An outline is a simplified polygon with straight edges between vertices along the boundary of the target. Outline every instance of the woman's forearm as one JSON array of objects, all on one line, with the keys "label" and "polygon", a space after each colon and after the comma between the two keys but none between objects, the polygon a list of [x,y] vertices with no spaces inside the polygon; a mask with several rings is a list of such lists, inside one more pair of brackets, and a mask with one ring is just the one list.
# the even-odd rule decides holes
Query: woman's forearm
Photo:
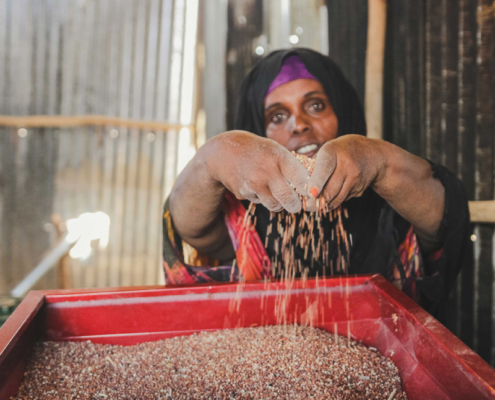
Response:
[{"label": "woman's forearm", "polygon": [[170,196],[170,209],[175,228],[183,240],[205,255],[220,259],[228,259],[233,257],[233,250],[223,216],[221,206],[226,188],[211,176],[206,164],[206,160],[210,151],[211,142],[203,146],[180,174],[177,179]]},{"label": "woman's forearm", "polygon": [[434,178],[431,166],[427,161],[408,152],[390,143],[382,141],[376,141],[384,160],[384,167],[371,187],[390,204],[396,211],[413,225],[423,250],[428,252],[436,249],[439,245],[435,239],[444,213],[445,193],[444,187],[438,179]]}]

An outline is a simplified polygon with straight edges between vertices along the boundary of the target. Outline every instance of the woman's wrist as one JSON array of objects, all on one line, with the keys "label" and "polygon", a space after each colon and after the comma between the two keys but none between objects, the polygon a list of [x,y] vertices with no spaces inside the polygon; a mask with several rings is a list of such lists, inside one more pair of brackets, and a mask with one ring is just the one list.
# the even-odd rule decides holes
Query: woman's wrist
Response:
[{"label": "woman's wrist", "polygon": [[372,186],[373,190],[392,206],[396,211],[412,224],[419,239],[426,244],[425,249],[429,249],[431,245],[436,246],[435,237],[443,215],[445,191],[442,184],[433,177],[433,173],[429,162],[406,151],[390,143],[384,142],[380,146],[386,161],[380,173]]},{"label": "woman's wrist", "polygon": [[371,186],[375,192],[376,192],[386,200],[391,200],[404,194],[404,187],[409,184],[419,183],[419,181],[428,179],[431,175],[431,169],[429,164],[424,160],[406,151],[391,143],[381,140],[375,140],[377,156],[377,172],[376,177]]},{"label": "woman's wrist", "polygon": [[199,175],[209,188],[225,191],[225,187],[222,182],[219,175],[218,164],[219,160],[221,163],[221,157],[218,155],[222,153],[219,148],[219,136],[216,136],[206,142],[198,151],[195,158],[196,167],[195,168]]},{"label": "woman's wrist", "polygon": [[[211,176],[206,165],[208,156],[201,148],[195,156],[177,178],[171,193],[169,206],[174,222],[175,227],[180,236],[187,242],[195,247],[201,245],[201,238],[210,234],[218,219],[221,213],[220,206],[223,200],[225,191],[225,187],[219,182]],[[200,203],[201,207],[197,207]]]},{"label": "woman's wrist", "polygon": [[391,189],[391,175],[395,169],[393,156],[393,150],[389,148],[390,143],[383,140],[373,139],[368,139],[373,156],[372,166],[375,171],[375,175],[370,187],[380,195],[380,192],[385,193]]}]

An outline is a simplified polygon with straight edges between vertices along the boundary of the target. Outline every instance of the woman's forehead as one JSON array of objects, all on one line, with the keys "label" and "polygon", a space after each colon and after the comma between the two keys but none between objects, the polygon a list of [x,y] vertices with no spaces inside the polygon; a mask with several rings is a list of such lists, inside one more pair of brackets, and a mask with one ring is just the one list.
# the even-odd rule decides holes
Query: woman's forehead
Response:
[{"label": "woman's forehead", "polygon": [[270,107],[279,103],[282,104],[289,102],[295,102],[302,101],[314,94],[322,95],[326,97],[326,94],[323,87],[319,81],[312,79],[296,79],[279,86],[267,95],[264,102],[265,109]]}]

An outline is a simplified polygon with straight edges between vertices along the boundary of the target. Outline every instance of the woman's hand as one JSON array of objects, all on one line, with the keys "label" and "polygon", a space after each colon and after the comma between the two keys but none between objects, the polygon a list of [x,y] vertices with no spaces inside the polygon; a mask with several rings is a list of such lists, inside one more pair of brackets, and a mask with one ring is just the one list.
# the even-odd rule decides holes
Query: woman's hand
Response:
[{"label": "woman's hand", "polygon": [[205,164],[212,178],[219,182],[239,199],[247,199],[254,203],[260,203],[272,211],[280,211],[284,209],[291,213],[299,212],[302,206],[300,198],[293,187],[297,189],[302,195],[308,196],[307,187],[309,176],[308,172],[296,158],[285,148],[272,140],[260,137],[244,131],[231,131],[219,135],[211,139],[205,152]]},{"label": "woman's hand", "polygon": [[301,210],[301,201],[291,184],[302,194],[307,195],[308,172],[296,158],[286,149],[272,140],[262,138],[250,133],[241,131],[233,131],[218,135],[208,141],[188,164],[178,177],[170,195],[170,210],[175,228],[184,241],[188,243],[201,253],[220,260],[231,260],[235,255],[221,208],[226,188],[240,199],[244,199],[263,204],[272,211],[279,211],[285,209],[290,212],[297,212]]},{"label": "woman's hand", "polygon": [[368,187],[373,185],[385,168],[385,159],[377,141],[358,135],[346,135],[328,142],[323,145],[317,154],[314,170],[308,183],[308,190],[313,198],[308,204],[308,210],[316,210],[315,197],[319,196],[324,198],[330,210],[336,208],[343,202],[351,198],[361,196]]},{"label": "woman's hand", "polygon": [[431,165],[427,161],[385,141],[372,139],[355,135],[347,135],[325,143],[317,154],[314,170],[308,183],[308,189],[312,196],[308,202],[308,210],[316,209],[316,198],[322,194],[330,209],[334,209],[346,200],[362,195],[369,186],[385,200],[401,215],[413,225],[423,251],[430,252],[439,247],[436,237],[444,212],[445,190],[441,182],[433,176]]}]

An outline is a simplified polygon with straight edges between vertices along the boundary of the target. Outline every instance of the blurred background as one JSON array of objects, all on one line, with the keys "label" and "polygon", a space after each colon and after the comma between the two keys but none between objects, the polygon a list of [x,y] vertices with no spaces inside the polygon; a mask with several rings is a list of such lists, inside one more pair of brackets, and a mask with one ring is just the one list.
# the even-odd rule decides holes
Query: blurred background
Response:
[{"label": "blurred background", "polygon": [[59,0],[0,0],[0,306],[5,316],[16,306],[10,292],[37,267],[34,289],[72,288],[164,284],[161,259],[161,209],[177,175],[209,137],[232,128],[239,84],[253,65],[272,50],[294,46],[310,47],[333,57],[357,90],[366,107],[370,133],[450,168],[463,182],[472,203],[474,257],[472,270],[463,271],[452,299],[454,306],[448,327],[491,364],[495,366],[495,209],[493,203],[495,188],[495,2],[491,0]]}]

